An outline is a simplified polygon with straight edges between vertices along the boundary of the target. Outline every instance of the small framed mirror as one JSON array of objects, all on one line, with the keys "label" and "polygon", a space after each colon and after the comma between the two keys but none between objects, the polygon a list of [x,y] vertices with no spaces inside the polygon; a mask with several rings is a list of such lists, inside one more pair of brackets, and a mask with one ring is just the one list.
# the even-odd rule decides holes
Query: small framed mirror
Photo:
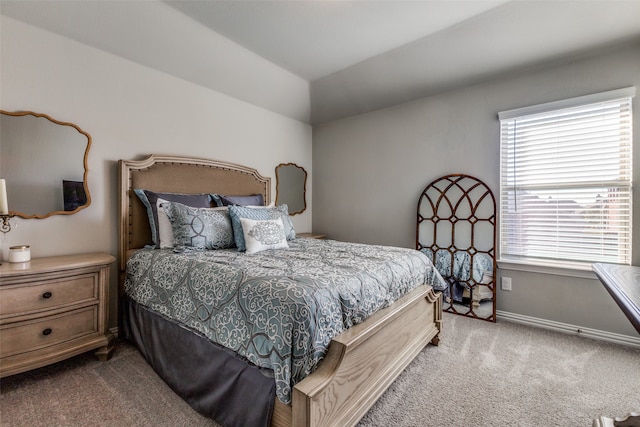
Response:
[{"label": "small framed mirror", "polygon": [[290,215],[300,214],[306,210],[306,187],[307,173],[305,169],[293,163],[281,163],[276,168],[276,204],[287,204]]},{"label": "small framed mirror", "polygon": [[87,160],[91,142],[91,136],[74,124],[55,120],[47,115],[29,111],[9,112],[0,110],[0,177],[5,179],[9,213],[24,218],[43,218],[60,214],[72,214],[89,206],[91,200],[87,182]]}]

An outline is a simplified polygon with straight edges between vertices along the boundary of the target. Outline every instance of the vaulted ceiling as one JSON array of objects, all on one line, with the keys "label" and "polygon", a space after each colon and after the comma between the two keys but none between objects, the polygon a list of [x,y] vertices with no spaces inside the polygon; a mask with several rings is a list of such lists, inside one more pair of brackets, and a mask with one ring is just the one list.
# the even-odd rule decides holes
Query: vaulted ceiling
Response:
[{"label": "vaulted ceiling", "polygon": [[[301,119],[316,124],[408,101],[479,81],[497,74],[561,60],[613,45],[640,40],[640,0],[433,0],[253,1],[162,1],[163,13],[158,13],[158,1],[55,0],[51,1],[27,1],[1,0],[0,13],[202,85],[207,85],[207,79],[197,75],[198,65],[194,62],[211,54],[212,44],[203,37],[184,39],[184,21],[166,18],[177,14],[209,30],[212,37],[224,37],[307,82],[310,89],[311,115]],[[186,57],[179,54],[182,49],[194,54]],[[295,114],[279,111],[298,119]]]}]

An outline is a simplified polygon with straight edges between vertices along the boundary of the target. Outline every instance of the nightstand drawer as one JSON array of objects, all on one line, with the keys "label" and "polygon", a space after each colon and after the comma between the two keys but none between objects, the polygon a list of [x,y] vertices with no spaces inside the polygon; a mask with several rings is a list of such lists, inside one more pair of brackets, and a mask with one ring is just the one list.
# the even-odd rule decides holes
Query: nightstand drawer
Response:
[{"label": "nightstand drawer", "polygon": [[43,317],[36,320],[14,323],[0,328],[0,356],[5,357],[25,352],[37,350],[41,348],[83,337],[98,332],[98,309],[97,305],[57,315]]},{"label": "nightstand drawer", "polygon": [[109,254],[95,253],[36,258],[26,263],[0,263],[0,378],[48,365],[97,348],[96,355],[100,360],[108,360],[113,349],[111,342],[114,335],[108,330],[109,288],[109,273],[115,258]]},{"label": "nightstand drawer", "polygon": [[39,311],[52,309],[76,303],[99,300],[98,289],[99,280],[97,274],[86,274],[86,275],[47,280],[26,286],[12,287],[7,287],[0,290],[0,320],[17,315],[24,315]]}]

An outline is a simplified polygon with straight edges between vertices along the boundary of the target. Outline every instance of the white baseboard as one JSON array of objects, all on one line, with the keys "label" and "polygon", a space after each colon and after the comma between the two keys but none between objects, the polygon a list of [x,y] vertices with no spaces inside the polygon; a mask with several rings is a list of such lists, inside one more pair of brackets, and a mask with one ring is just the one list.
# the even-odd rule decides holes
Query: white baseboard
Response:
[{"label": "white baseboard", "polygon": [[569,334],[583,336],[594,339],[640,348],[640,338],[600,330],[587,328],[578,326],[534,317],[498,310],[496,310],[496,319],[513,322]]},{"label": "white baseboard", "polygon": [[[589,338],[640,348],[640,338],[595,329],[587,328],[569,324],[509,312],[496,310],[496,318],[498,319],[540,328],[546,329],[568,334],[584,336]],[[119,328],[116,326],[109,329],[114,337],[118,337]]]}]

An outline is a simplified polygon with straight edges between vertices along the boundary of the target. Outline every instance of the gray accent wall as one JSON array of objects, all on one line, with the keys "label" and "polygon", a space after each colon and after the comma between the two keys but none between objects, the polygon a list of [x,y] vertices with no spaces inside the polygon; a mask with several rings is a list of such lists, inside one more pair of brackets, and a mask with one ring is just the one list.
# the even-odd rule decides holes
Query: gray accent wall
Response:
[{"label": "gray accent wall", "polygon": [[[640,42],[620,46],[616,49],[560,61],[548,66],[496,77],[483,83],[387,108],[318,125],[313,130],[314,209],[313,231],[340,240],[408,247],[415,247],[416,214],[418,198],[425,186],[434,179],[449,173],[466,173],[484,180],[497,197],[499,189],[499,111],[631,86],[640,87]],[[513,290],[509,292],[498,291],[497,306],[502,311],[637,337],[636,332],[596,278],[584,278],[510,270],[506,273],[500,270],[497,279],[504,273],[513,279]],[[634,165],[634,210],[633,264],[640,266],[640,188],[640,95],[634,98]]]}]

